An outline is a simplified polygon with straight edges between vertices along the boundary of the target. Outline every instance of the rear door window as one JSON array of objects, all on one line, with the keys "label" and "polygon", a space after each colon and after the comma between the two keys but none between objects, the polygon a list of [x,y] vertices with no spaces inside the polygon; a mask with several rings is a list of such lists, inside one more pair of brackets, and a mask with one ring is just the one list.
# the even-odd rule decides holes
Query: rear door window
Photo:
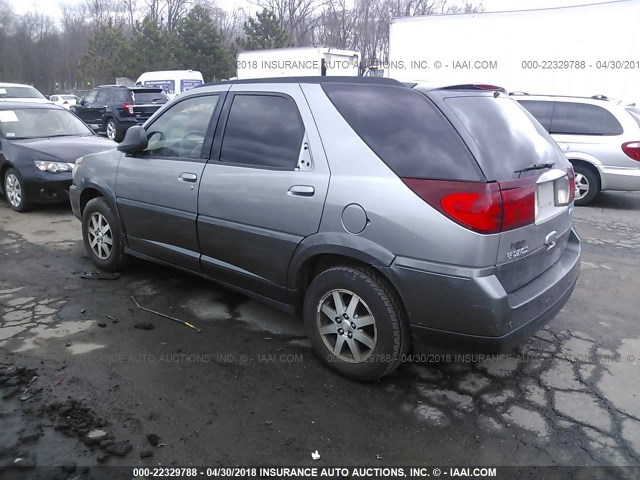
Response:
[{"label": "rear door window", "polygon": [[236,94],[233,99],[223,137],[220,161],[230,163],[252,166],[293,170],[297,164],[304,135],[305,129],[296,104],[291,98],[277,95]]},{"label": "rear door window", "polygon": [[522,100],[517,101],[530,112],[548,132],[550,129],[554,105],[554,101],[544,101]]},{"label": "rear door window", "polygon": [[[535,164],[552,163],[557,168],[566,168],[566,159],[549,135],[526,109],[510,98],[501,95],[496,98],[492,95],[476,96],[459,96],[446,98],[445,103],[456,115],[474,139],[479,151],[478,161],[488,180],[500,181],[519,178],[526,174],[518,171]],[[539,175],[540,170],[529,173]]]},{"label": "rear door window", "polygon": [[610,112],[603,108],[595,105],[569,102],[563,102],[557,101],[555,107],[550,132],[554,134],[585,135],[597,135],[602,136],[615,135],[619,135],[623,133],[623,128],[614,116]]},{"label": "rear door window", "polygon": [[105,105],[108,103],[109,95],[109,91],[105,89],[101,89],[98,93],[95,103],[101,105]]},{"label": "rear door window", "polygon": [[350,126],[378,157],[398,176],[404,178],[412,178],[479,181],[482,177],[470,152],[459,135],[446,118],[425,95],[404,87],[326,83],[323,88],[330,100]]}]

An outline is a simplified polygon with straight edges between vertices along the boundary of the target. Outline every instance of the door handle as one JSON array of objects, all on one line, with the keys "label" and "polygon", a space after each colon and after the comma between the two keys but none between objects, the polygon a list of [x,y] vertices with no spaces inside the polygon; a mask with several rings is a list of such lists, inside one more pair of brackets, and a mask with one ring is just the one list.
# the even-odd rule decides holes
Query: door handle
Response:
[{"label": "door handle", "polygon": [[290,187],[287,193],[288,195],[297,196],[312,197],[315,192],[314,186],[304,185],[295,185]]},{"label": "door handle", "polygon": [[192,173],[183,173],[179,175],[178,179],[181,181],[193,183],[197,181],[197,175]]}]

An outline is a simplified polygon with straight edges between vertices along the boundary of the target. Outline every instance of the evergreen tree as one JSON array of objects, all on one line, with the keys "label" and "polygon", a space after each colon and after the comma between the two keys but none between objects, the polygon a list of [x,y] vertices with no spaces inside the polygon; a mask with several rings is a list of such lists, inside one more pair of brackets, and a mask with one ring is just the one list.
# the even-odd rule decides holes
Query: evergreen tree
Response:
[{"label": "evergreen tree", "polygon": [[273,12],[265,8],[262,12],[257,12],[256,18],[250,18],[244,24],[245,39],[242,43],[243,48],[248,50],[281,48],[292,45],[285,30],[281,26]]}]

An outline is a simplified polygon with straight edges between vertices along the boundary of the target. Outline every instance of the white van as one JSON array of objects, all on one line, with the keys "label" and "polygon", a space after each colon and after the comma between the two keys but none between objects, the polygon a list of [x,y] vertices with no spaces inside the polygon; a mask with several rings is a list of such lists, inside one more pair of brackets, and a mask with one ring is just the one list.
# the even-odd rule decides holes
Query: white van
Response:
[{"label": "white van", "polygon": [[200,71],[186,70],[174,70],[170,71],[156,71],[143,73],[137,80],[135,86],[158,87],[162,88],[169,98],[173,98],[183,92],[204,84],[203,76]]}]

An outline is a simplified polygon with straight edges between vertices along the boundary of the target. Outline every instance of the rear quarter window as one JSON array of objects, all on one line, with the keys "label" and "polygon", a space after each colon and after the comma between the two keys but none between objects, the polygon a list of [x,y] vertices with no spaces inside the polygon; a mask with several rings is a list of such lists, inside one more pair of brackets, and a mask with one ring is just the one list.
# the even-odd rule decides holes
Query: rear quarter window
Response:
[{"label": "rear quarter window", "polygon": [[563,102],[557,101],[555,107],[550,132],[554,134],[593,135],[603,136],[620,135],[623,133],[623,128],[613,114],[603,108],[596,105],[568,102]]},{"label": "rear quarter window", "polygon": [[554,102],[550,101],[517,100],[519,103],[529,111],[544,128],[548,131],[550,130],[554,105]]},{"label": "rear quarter window", "polygon": [[469,150],[462,139],[444,115],[424,94],[406,88],[376,85],[335,84],[323,84],[323,89],[335,107],[355,132],[388,167],[399,177],[412,178],[478,181],[483,180],[481,174]]}]

